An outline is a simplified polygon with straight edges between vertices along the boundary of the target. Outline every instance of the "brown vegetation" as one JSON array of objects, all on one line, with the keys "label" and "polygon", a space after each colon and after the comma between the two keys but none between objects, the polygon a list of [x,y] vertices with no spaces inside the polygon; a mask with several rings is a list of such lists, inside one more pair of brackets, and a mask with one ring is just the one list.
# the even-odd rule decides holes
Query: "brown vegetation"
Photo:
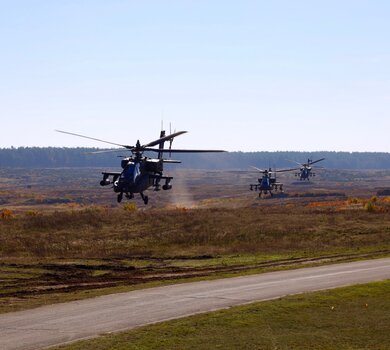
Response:
[{"label": "brown vegetation", "polygon": [[[390,243],[390,204],[384,201],[373,204],[369,201],[361,206],[362,210],[348,210],[347,202],[324,203],[312,204],[305,208],[280,206],[264,206],[230,209],[215,208],[190,210],[186,209],[136,211],[134,208],[123,210],[92,206],[86,209],[56,212],[43,215],[27,213],[16,216],[11,220],[0,220],[0,253],[2,257],[75,258],[116,258],[179,256],[262,253],[296,251],[324,251],[335,248],[345,248]],[[338,210],[342,204],[345,210]]]},{"label": "brown vegetation", "polygon": [[[73,292],[90,291],[94,293],[103,288],[131,286],[157,281],[165,281],[234,273],[350,259],[390,254],[390,203],[383,204],[376,202],[387,210],[368,212],[361,205],[359,210],[353,209],[340,211],[337,207],[303,207],[291,205],[270,205],[230,209],[222,208],[200,209],[128,210],[94,206],[88,208],[48,213],[36,212],[21,213],[8,220],[0,220],[0,312],[72,298]],[[83,294],[83,298],[92,294]]]},{"label": "brown vegetation", "polygon": [[[260,199],[247,186],[253,179],[253,174],[242,172],[185,172],[177,174],[182,184],[171,191],[150,192],[150,204],[147,208],[138,200],[118,205],[111,190],[97,186],[100,176],[96,169],[76,169],[32,171],[18,178],[19,171],[8,175],[4,169],[0,180],[0,312],[33,303],[40,304],[74,297],[74,292],[96,293],[98,289],[109,287],[122,288],[155,281],[164,281],[259,270],[389,254],[390,248],[390,197],[374,197],[373,182],[333,182],[334,173],[329,181],[306,184],[289,185],[290,196],[284,198]],[[339,194],[345,191],[350,198]],[[388,185],[382,180],[381,186]]]},{"label": "brown vegetation", "polygon": [[0,211],[0,219],[3,220],[11,220],[14,216],[14,212],[13,214],[12,210],[6,209],[4,209]]}]

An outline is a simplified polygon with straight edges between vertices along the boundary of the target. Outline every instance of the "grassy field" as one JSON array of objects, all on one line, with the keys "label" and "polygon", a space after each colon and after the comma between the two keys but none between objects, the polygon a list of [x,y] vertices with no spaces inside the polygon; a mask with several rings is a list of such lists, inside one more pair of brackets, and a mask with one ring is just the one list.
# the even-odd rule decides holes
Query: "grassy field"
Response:
[{"label": "grassy field", "polygon": [[235,208],[137,210],[133,207],[124,206],[117,208],[93,206],[82,209],[72,209],[50,212],[22,212],[0,220],[0,312],[8,312],[51,303],[78,299],[170,283],[229,276],[342,261],[390,255],[390,203],[386,200],[375,200],[373,210],[366,210],[367,200],[355,200],[311,202],[303,206],[280,203],[264,206],[262,202],[255,206]]},{"label": "grassy field", "polygon": [[50,213],[31,212],[0,220],[0,257],[19,258],[45,258],[90,259],[103,258],[118,259],[140,257],[175,257],[214,256],[224,254],[281,253],[299,251],[314,252],[331,250],[341,248],[357,248],[373,245],[390,243],[390,200],[376,201],[368,209],[367,202],[352,201],[312,202],[306,206],[284,205],[245,207],[231,209],[221,208],[195,209],[166,209],[145,211],[116,209],[101,207],[91,207],[81,210],[72,210]]},{"label": "grassy field", "polygon": [[258,303],[166,322],[136,329],[123,333],[104,336],[94,340],[79,342],[54,349],[69,350],[87,349],[102,350],[182,349],[293,349],[357,349],[388,350],[390,346],[390,281],[386,281],[326,291],[287,297],[277,300]]},{"label": "grassy field", "polygon": [[[119,169],[83,168],[31,169],[12,169],[0,168],[0,210],[6,207],[16,211],[41,210],[50,211],[61,210],[93,204],[117,207],[116,197],[111,188],[106,188],[99,185],[102,170],[110,170],[115,171]],[[232,207],[241,207],[257,203],[257,194],[249,189],[249,184],[256,182],[259,176],[257,172],[242,170],[243,171],[181,170],[167,169],[166,174],[174,176],[172,191],[148,192],[150,198],[148,208],[187,207],[221,206]],[[319,200],[318,196],[332,197],[364,197],[368,198],[376,194],[378,188],[390,188],[390,171],[371,170],[359,171],[328,169],[322,169],[312,181],[306,182],[297,181],[293,173],[285,173],[278,178],[284,185],[286,196],[283,201],[291,201],[297,204],[300,195],[305,197],[301,200],[305,203],[314,200]],[[135,196],[134,203],[141,208],[145,208],[139,196]],[[262,167],[267,165],[256,165]]]},{"label": "grassy field", "polygon": [[0,169],[0,312],[7,312],[56,302],[72,300],[163,284],[244,274],[390,255],[390,199],[373,197],[378,187],[382,188],[390,185],[390,172],[324,171],[311,183],[297,182],[293,175],[284,177],[288,197],[258,200],[256,193],[249,191],[248,184],[257,178],[257,174],[243,171],[193,171],[175,172],[174,189],[170,191],[150,192],[150,206],[146,207],[138,200],[117,205],[112,190],[98,186],[101,174],[99,169]]}]

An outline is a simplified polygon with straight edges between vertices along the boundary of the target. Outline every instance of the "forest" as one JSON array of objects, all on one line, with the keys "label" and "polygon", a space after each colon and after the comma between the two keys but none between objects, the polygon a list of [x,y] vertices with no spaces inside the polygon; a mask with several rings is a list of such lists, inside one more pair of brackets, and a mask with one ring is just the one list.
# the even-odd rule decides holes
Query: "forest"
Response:
[{"label": "forest", "polygon": [[[173,159],[182,160],[181,169],[206,169],[245,170],[251,166],[263,168],[294,168],[298,166],[295,162],[303,163],[310,159],[314,160],[325,157],[325,161],[318,164],[326,168],[335,169],[390,169],[390,153],[370,152],[306,152],[284,151],[270,152],[262,151],[260,152],[231,152],[215,154],[188,154],[172,155]],[[5,168],[50,168],[73,167],[120,167],[120,157],[129,157],[129,152],[125,150],[111,153],[91,154],[91,152],[101,149],[91,148],[21,147],[17,148],[0,148],[0,167]],[[146,157],[154,155],[145,153]],[[173,168],[178,165],[168,165]]]}]

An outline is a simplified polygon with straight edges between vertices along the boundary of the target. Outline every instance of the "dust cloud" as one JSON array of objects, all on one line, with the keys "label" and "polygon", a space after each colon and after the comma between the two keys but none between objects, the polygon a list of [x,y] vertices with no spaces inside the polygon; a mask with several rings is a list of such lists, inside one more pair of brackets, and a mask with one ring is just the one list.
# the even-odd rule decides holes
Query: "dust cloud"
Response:
[{"label": "dust cloud", "polygon": [[184,173],[177,173],[172,182],[172,189],[170,192],[170,201],[172,205],[178,208],[184,208],[188,209],[195,208],[196,204],[191,193],[189,189],[188,181]]}]

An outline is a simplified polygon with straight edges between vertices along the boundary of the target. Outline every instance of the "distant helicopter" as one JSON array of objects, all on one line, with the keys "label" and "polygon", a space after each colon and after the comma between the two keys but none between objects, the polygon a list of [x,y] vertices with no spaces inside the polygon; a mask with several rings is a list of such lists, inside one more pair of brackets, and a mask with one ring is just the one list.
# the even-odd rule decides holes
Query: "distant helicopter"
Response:
[{"label": "distant helicopter", "polygon": [[250,191],[256,190],[254,191],[259,191],[259,198],[263,194],[267,194],[269,193],[272,198],[274,190],[276,192],[279,190],[283,194],[283,183],[277,182],[276,177],[276,173],[292,171],[294,169],[272,170],[271,168],[264,170],[258,168],[253,166],[250,166],[254,169],[258,171],[262,174],[262,177],[258,179],[258,184],[250,184]]},{"label": "distant helicopter", "polygon": [[289,161],[297,164],[301,167],[292,170],[299,170],[299,172],[294,174],[296,175],[295,176],[299,177],[300,181],[309,180],[311,179],[309,178],[317,175],[312,171],[312,165],[321,161],[325,160],[325,158],[322,158],[313,162],[311,159],[308,159],[307,163],[300,163],[295,161],[289,160]]},{"label": "distant helicopter", "polygon": [[[130,151],[132,155],[121,160],[122,172],[102,172],[103,178],[100,182],[100,186],[105,186],[112,185],[115,193],[118,193],[117,198],[119,204],[122,200],[124,194],[127,199],[133,199],[135,193],[140,193],[142,200],[147,206],[149,198],[143,192],[152,186],[155,191],[159,191],[161,186],[160,184],[161,180],[166,181],[162,187],[163,191],[172,189],[171,181],[173,177],[167,176],[163,176],[163,163],[182,163],[178,160],[163,159],[163,153],[195,153],[218,152],[226,152],[222,150],[193,150],[173,149],[171,148],[174,138],[188,132],[186,131],[181,131],[166,135],[164,130],[161,131],[160,138],[141,146],[139,139],[135,146],[131,146],[119,144],[87,136],[59,130],[57,132],[85,138],[105,143],[122,147]],[[146,151],[158,153],[157,158],[150,158],[142,154]],[[90,153],[99,153],[116,152],[121,150],[115,149],[113,150],[105,150]],[[169,149],[164,149],[165,142],[169,142]],[[157,148],[151,148],[157,145],[160,146]]]}]

